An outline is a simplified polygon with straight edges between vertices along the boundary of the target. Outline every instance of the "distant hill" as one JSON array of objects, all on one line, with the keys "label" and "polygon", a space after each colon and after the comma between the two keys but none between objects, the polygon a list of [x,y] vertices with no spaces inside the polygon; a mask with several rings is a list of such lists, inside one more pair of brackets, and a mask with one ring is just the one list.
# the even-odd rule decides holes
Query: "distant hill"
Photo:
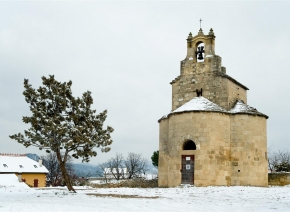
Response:
[{"label": "distant hill", "polygon": [[[85,163],[76,164],[72,163],[72,166],[77,176],[82,177],[95,177],[97,176],[97,172],[101,173],[101,169],[96,165],[93,165]],[[31,153],[26,153],[27,157],[38,162],[40,158],[37,154]]]},{"label": "distant hill", "polygon": [[75,164],[73,163],[72,165],[74,170],[75,170],[76,175],[80,177],[96,177],[98,176],[97,173],[101,173],[102,172],[100,168],[98,167],[100,166],[94,165],[93,165],[85,163]]},{"label": "distant hill", "polygon": [[25,155],[29,158],[38,162],[40,158],[37,154],[29,153],[28,153]]},{"label": "distant hill", "polygon": [[[78,164],[72,164],[76,174],[80,177],[99,177],[101,176],[97,174],[103,173],[102,172],[101,168],[97,165],[93,165],[85,163],[82,163]],[[147,166],[147,170],[146,174],[157,174],[158,172],[158,170],[150,163],[148,163]]]},{"label": "distant hill", "polygon": [[[102,172],[101,168],[97,165],[94,165],[86,163],[80,163],[76,164],[72,163],[72,166],[74,170],[76,175],[79,177],[99,177],[98,173],[102,173]],[[145,173],[150,174],[156,174],[158,171],[152,164],[151,162],[148,162],[147,166],[147,170],[149,170]],[[31,153],[27,153],[26,156],[36,161],[38,161],[40,157],[38,155]]]},{"label": "distant hill", "polygon": [[149,174],[154,174],[158,173],[158,169],[154,166],[152,165],[151,161],[147,163],[147,170],[149,171],[145,172]]}]

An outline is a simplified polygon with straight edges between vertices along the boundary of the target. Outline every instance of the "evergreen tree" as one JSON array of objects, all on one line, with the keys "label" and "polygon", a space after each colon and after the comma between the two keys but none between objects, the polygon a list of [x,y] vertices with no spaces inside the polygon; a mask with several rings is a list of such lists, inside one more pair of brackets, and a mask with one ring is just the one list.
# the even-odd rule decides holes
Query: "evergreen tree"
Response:
[{"label": "evergreen tree", "polygon": [[289,163],[284,161],[285,162],[278,163],[280,164],[275,165],[275,167],[274,167],[276,172],[290,172],[290,164]]},{"label": "evergreen tree", "polygon": [[158,150],[156,151],[154,151],[152,157],[151,155],[152,164],[156,167],[158,167],[159,151]]},{"label": "evergreen tree", "polygon": [[42,76],[42,85],[36,90],[30,85],[27,79],[24,80],[24,94],[26,102],[30,105],[30,110],[33,116],[23,116],[23,122],[30,125],[29,129],[24,131],[24,135],[20,133],[9,136],[14,139],[26,147],[35,146],[41,149],[45,149],[48,153],[51,151],[55,152],[58,160],[63,177],[69,191],[74,191],[68,174],[66,168],[66,164],[70,154],[75,159],[82,158],[82,162],[89,162],[90,157],[98,155],[94,148],[96,147],[100,148],[102,152],[108,152],[110,149],[109,145],[113,143],[109,134],[113,132],[113,128],[109,126],[103,130],[103,124],[107,116],[106,110],[96,115],[96,110],[92,110],[91,107],[93,100],[89,91],[83,93],[82,97],[73,97],[71,89],[72,81],[62,83],[55,80],[53,75],[47,78]]}]

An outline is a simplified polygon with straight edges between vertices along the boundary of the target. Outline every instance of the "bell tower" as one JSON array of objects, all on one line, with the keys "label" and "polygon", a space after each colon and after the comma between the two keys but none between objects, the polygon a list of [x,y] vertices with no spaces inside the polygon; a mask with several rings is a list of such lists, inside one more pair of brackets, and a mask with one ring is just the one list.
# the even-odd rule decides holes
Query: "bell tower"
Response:
[{"label": "bell tower", "polygon": [[212,29],[210,29],[210,31],[208,35],[204,35],[202,29],[200,29],[197,36],[193,37],[192,38],[192,33],[189,33],[189,35],[187,39],[187,54],[186,58],[190,60],[193,60],[193,62],[200,62],[204,61],[204,58],[210,57],[215,54],[214,53],[215,37]]},{"label": "bell tower", "polygon": [[201,95],[213,102],[228,110],[233,107],[233,106],[238,99],[243,100],[246,104],[247,100],[246,91],[249,89],[226,74],[226,68],[222,66],[222,62],[221,57],[215,54],[215,37],[213,29],[210,29],[208,35],[204,34],[201,27],[197,35],[193,37],[190,32],[187,39],[187,54],[185,59],[180,62],[180,75],[171,82],[172,88],[172,110],[176,109],[193,98]]}]

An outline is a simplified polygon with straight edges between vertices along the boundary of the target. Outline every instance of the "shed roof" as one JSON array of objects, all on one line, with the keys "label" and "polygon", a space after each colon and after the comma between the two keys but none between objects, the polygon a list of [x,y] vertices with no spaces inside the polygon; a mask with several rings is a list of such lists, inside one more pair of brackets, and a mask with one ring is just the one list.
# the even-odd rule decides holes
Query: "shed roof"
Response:
[{"label": "shed roof", "polygon": [[41,165],[37,162],[29,158],[25,155],[11,154],[10,155],[6,154],[0,154],[0,173],[48,173],[48,171],[45,166]]}]

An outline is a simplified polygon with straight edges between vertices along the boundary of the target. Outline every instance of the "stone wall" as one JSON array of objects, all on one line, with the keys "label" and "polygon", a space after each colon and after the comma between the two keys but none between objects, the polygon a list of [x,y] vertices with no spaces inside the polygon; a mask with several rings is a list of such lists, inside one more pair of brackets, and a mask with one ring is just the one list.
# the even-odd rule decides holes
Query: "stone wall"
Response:
[{"label": "stone wall", "polygon": [[205,59],[205,62],[201,62],[195,63],[190,60],[186,60],[182,61],[181,74],[180,76],[171,82],[172,86],[172,111],[179,107],[193,98],[197,96],[196,89],[200,90],[202,88],[203,92],[202,93],[203,96],[213,102],[225,108],[228,108],[228,96],[227,79],[217,74],[219,72],[221,72],[221,58],[218,56],[213,56],[213,57]]},{"label": "stone wall", "polygon": [[[213,185],[228,186],[232,185],[239,186],[267,186],[268,182],[267,157],[266,118],[258,116],[243,114],[235,114],[212,112],[188,112],[176,114],[172,114],[166,119],[161,119],[160,124],[159,169],[159,186],[164,187],[173,187],[181,184],[181,155],[195,155],[194,185],[199,186],[208,186]],[[196,150],[183,150],[183,144],[189,140],[195,141],[196,146]]]},{"label": "stone wall", "polygon": [[204,97],[224,108],[228,110],[232,108],[235,103],[237,99],[242,99],[246,104],[247,100],[247,96],[246,89],[233,79],[225,74],[225,68],[221,66],[221,58],[216,55],[209,58],[206,58],[204,62],[195,63],[191,60],[187,60],[182,61],[181,70],[181,74],[176,79],[171,82],[172,86],[172,110],[174,110],[190,100],[197,96],[196,89],[200,90],[202,88],[203,92],[202,93]]},{"label": "stone wall", "polygon": [[239,85],[235,83],[230,80],[227,81],[228,87],[228,99],[229,109],[231,109],[233,107],[237,100],[243,100],[244,103],[247,104],[247,92],[244,88]]},{"label": "stone wall", "polygon": [[169,154],[168,150],[169,146],[168,141],[169,141],[168,137],[169,123],[169,119],[162,119],[164,120],[160,122],[159,127],[159,151],[158,170],[158,185],[161,187],[168,187],[168,168]]},{"label": "stone wall", "polygon": [[[161,120],[160,127],[159,166],[159,186],[163,187],[166,186],[171,187],[180,185],[181,181],[181,155],[195,155],[195,185],[199,186],[220,185],[229,185],[230,167],[230,119],[228,114],[207,112],[189,112],[191,113],[175,114],[171,115],[170,118]],[[196,143],[197,150],[183,150],[183,145],[187,140],[192,140]]]},{"label": "stone wall", "polygon": [[266,127],[266,118],[264,117],[245,114],[236,114],[231,116],[231,164],[232,162],[231,171],[231,185],[252,186],[267,186],[268,184],[267,148]]},{"label": "stone wall", "polygon": [[280,186],[289,185],[290,183],[290,174],[289,172],[287,173],[269,173],[268,176],[268,184],[274,186]]}]

